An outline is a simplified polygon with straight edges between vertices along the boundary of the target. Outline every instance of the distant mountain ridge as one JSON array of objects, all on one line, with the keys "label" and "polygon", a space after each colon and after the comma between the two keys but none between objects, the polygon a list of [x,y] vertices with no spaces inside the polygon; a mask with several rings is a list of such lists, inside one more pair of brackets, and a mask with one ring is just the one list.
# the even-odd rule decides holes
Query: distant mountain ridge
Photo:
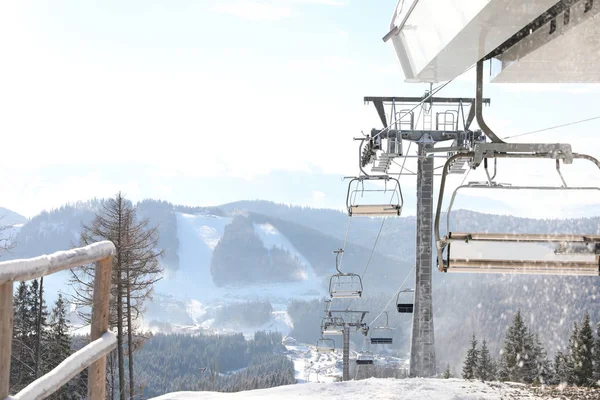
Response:
[{"label": "distant mountain ridge", "polygon": [[[406,287],[414,287],[414,274],[409,274],[414,265],[415,249],[415,217],[388,218],[385,222],[371,262],[367,265],[382,218],[350,218],[342,211],[289,206],[265,201],[246,201],[226,204],[219,207],[187,207],[149,199],[139,203],[139,214],[159,224],[160,246],[166,249],[165,266],[168,275],[158,284],[156,300],[148,306],[149,319],[183,325],[192,323],[210,327],[215,308],[228,302],[245,302],[251,299],[266,299],[278,307],[275,312],[284,312],[290,299],[297,297],[301,301],[320,300],[309,307],[303,302],[293,308],[298,319],[293,321],[296,331],[307,330],[302,334],[309,340],[315,340],[322,314],[321,298],[328,295],[327,288],[331,274],[335,273],[335,259],[332,250],[343,246],[347,228],[350,223],[342,270],[356,272],[363,276],[365,297],[352,305],[374,308],[382,308],[406,277]],[[499,329],[518,308],[533,321],[550,353],[563,347],[566,333],[585,310],[589,311],[594,322],[600,321],[597,300],[600,296],[600,278],[549,277],[473,274],[446,274],[434,271],[434,311],[438,359],[456,364],[462,356],[471,332],[489,340],[490,349],[496,352],[504,329]],[[217,289],[209,274],[213,250],[223,236],[224,230],[238,214],[244,215],[256,228],[266,249],[285,243],[286,250],[302,259],[313,277],[304,281],[289,283],[256,283],[244,285],[238,281]],[[11,257],[29,257],[67,248],[76,243],[81,224],[91,221],[100,201],[96,200],[65,206],[39,215],[25,222],[18,232],[16,248]],[[541,233],[546,232],[600,234],[600,218],[581,218],[568,220],[520,218],[459,210],[451,215],[451,230],[487,232]],[[398,339],[393,348],[408,350],[410,320],[389,319],[396,322]],[[48,282],[48,293],[56,293],[64,284],[64,277],[54,275]],[[240,258],[242,253],[233,245],[228,248],[233,259]],[[368,318],[374,318],[381,310],[372,308]],[[445,234],[445,215],[441,215],[443,228],[441,233]],[[260,230],[260,226],[273,228]],[[393,311],[393,298],[389,310]]]},{"label": "distant mountain ridge", "polygon": [[0,226],[5,226],[9,225],[22,224],[26,222],[27,218],[13,211],[3,207],[0,207]]}]

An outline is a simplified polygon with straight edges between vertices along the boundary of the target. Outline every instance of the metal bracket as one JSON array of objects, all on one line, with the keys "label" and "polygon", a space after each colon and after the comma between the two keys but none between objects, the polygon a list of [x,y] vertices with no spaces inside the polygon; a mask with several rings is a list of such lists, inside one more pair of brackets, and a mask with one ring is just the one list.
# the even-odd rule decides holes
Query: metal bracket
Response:
[{"label": "metal bracket", "polygon": [[473,164],[476,168],[485,158],[507,157],[514,158],[519,158],[521,152],[524,157],[530,157],[534,155],[541,158],[549,158],[558,160],[562,159],[565,164],[573,164],[573,154],[570,144],[552,144],[536,143],[532,144],[512,143],[479,143],[474,145],[473,150]]}]

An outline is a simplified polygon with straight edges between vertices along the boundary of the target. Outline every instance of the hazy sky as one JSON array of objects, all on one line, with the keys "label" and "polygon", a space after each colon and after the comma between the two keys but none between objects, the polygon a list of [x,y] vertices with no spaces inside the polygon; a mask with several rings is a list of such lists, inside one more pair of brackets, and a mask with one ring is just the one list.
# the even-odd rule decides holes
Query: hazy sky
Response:
[{"label": "hazy sky", "polygon": [[[352,138],[380,125],[372,105],[363,105],[365,95],[421,95],[428,85],[403,83],[403,76],[391,44],[383,42],[396,1],[322,0],[191,0],[167,1],[145,0],[88,2],[75,0],[31,1],[4,0],[0,4],[0,129],[3,139],[0,176],[2,183],[1,205],[28,216],[69,201],[108,196],[121,189],[134,200],[151,197],[192,205],[215,204],[242,199],[262,199],[316,206],[341,207],[345,201],[345,187],[339,177],[356,174],[357,148]],[[484,111],[490,125],[503,136],[599,115],[600,85],[490,85],[484,91],[493,104]],[[521,138],[515,141],[571,141],[575,150],[600,155],[600,119],[585,124]],[[474,95],[473,74],[468,73],[444,89],[439,95]],[[414,187],[414,179],[406,179],[407,202]],[[503,171],[522,175],[523,170],[511,166]],[[533,180],[542,179],[537,171],[531,171]]]}]

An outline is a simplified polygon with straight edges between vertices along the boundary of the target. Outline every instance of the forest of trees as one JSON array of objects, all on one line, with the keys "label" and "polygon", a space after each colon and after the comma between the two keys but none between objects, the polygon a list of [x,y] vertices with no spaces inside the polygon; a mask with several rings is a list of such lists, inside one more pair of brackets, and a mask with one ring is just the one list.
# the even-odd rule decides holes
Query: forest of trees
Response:
[{"label": "forest of trees", "polygon": [[287,250],[280,247],[266,248],[259,236],[255,231],[253,222],[245,216],[236,215],[230,224],[225,227],[223,236],[214,250],[212,257],[210,269],[213,280],[217,286],[223,286],[237,284],[249,284],[261,282],[281,282],[294,281],[302,279],[304,267],[299,258]]},{"label": "forest of trees", "polygon": [[[14,394],[55,367],[72,353],[71,337],[68,333],[67,314],[67,304],[60,294],[49,314],[43,296],[43,286],[38,279],[27,282],[20,282],[13,297],[14,311],[10,387],[10,392]],[[87,374],[85,370],[48,398],[69,400],[82,399],[87,398]]]},{"label": "forest of trees", "polygon": [[[270,387],[295,383],[293,363],[283,354],[285,347],[281,344],[282,338],[280,333],[256,332],[252,340],[246,340],[242,334],[217,336],[203,336],[151,334],[136,351],[135,386],[135,398],[146,398],[180,390],[209,390],[229,392]],[[18,286],[14,298],[14,332],[11,368],[11,393],[14,394],[55,367],[72,353],[89,343],[89,335],[70,336],[67,318],[67,302],[60,294],[49,314],[43,299],[40,307],[40,286],[38,279],[27,282],[21,282]],[[87,369],[48,398],[52,400],[75,400],[87,398]],[[119,398],[118,391],[107,391],[107,398]],[[124,368],[129,369],[129,359],[125,359]]]},{"label": "forest of trees", "polygon": [[[464,360],[462,371],[462,377],[466,379],[478,379],[484,381],[498,380],[534,384],[566,384],[580,386],[600,386],[600,322],[597,326],[595,336],[588,313],[584,314],[581,324],[574,323],[573,329],[567,350],[557,352],[553,361],[549,360],[547,354],[538,337],[525,323],[520,311],[518,310],[506,332],[503,347],[500,357],[497,361],[491,356],[484,339],[478,348],[478,341],[473,333],[470,347]],[[449,375],[449,366],[445,375]]]},{"label": "forest of trees", "polygon": [[293,363],[283,353],[286,349],[281,343],[282,337],[280,333],[269,333],[258,331],[252,340],[246,340],[242,334],[209,336],[205,335],[174,335],[157,334],[148,339],[137,353],[136,381],[143,386],[143,397],[151,397],[170,392],[181,391],[197,391],[204,390],[228,392],[271,387],[295,383]]}]

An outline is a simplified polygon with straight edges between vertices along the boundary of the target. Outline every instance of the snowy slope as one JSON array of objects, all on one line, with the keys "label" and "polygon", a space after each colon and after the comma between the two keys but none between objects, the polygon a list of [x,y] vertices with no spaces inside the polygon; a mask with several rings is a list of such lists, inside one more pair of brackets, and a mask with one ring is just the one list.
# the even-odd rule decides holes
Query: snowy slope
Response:
[{"label": "snowy slope", "polygon": [[538,399],[549,399],[553,397],[540,397],[534,395],[522,385],[496,382],[486,383],[456,379],[413,378],[409,379],[381,379],[372,378],[364,380],[332,383],[312,383],[283,386],[273,388],[231,393],[199,392],[178,392],[157,397],[153,400],[206,400],[251,399],[272,400],[289,399],[342,400],[346,399],[409,400],[486,400],[519,399],[525,400]]},{"label": "snowy slope", "polygon": [[295,298],[315,298],[325,294],[320,285],[320,280],[315,274],[309,262],[293,246],[288,239],[269,224],[254,225],[256,231],[267,248],[278,246],[283,248],[298,256],[305,267],[305,280],[288,283],[281,283],[219,288],[214,285],[210,272],[210,264],[213,251],[223,234],[226,225],[231,222],[231,218],[197,214],[196,215],[177,213],[177,218],[180,266],[178,271],[168,274],[157,284],[156,291],[169,293],[183,300],[196,301],[193,307],[196,311],[203,304],[219,300],[230,300],[241,301],[263,299],[286,303]]},{"label": "snowy slope", "polygon": [[291,320],[285,311],[289,302],[294,299],[311,299],[326,295],[317,276],[308,260],[294,248],[288,239],[270,224],[255,224],[255,231],[268,249],[278,246],[297,256],[304,266],[303,280],[286,283],[276,283],[239,286],[217,287],[213,282],[210,270],[212,254],[214,249],[223,235],[226,226],[231,223],[232,218],[203,214],[194,214],[176,213],[177,223],[179,269],[173,272],[169,272],[156,284],[155,292],[169,294],[173,299],[169,302],[163,300],[161,304],[156,303],[154,309],[172,309],[177,304],[184,303],[184,311],[194,323],[192,327],[176,314],[169,320],[170,312],[150,313],[145,318],[149,321],[155,319],[173,323],[173,331],[191,333],[197,332],[226,333],[234,332],[230,329],[215,327],[210,316],[211,311],[224,304],[234,302],[243,302],[251,300],[269,300],[275,309],[270,321],[262,326],[240,330],[246,335],[252,335],[257,330],[274,330],[287,334],[292,328]]}]

